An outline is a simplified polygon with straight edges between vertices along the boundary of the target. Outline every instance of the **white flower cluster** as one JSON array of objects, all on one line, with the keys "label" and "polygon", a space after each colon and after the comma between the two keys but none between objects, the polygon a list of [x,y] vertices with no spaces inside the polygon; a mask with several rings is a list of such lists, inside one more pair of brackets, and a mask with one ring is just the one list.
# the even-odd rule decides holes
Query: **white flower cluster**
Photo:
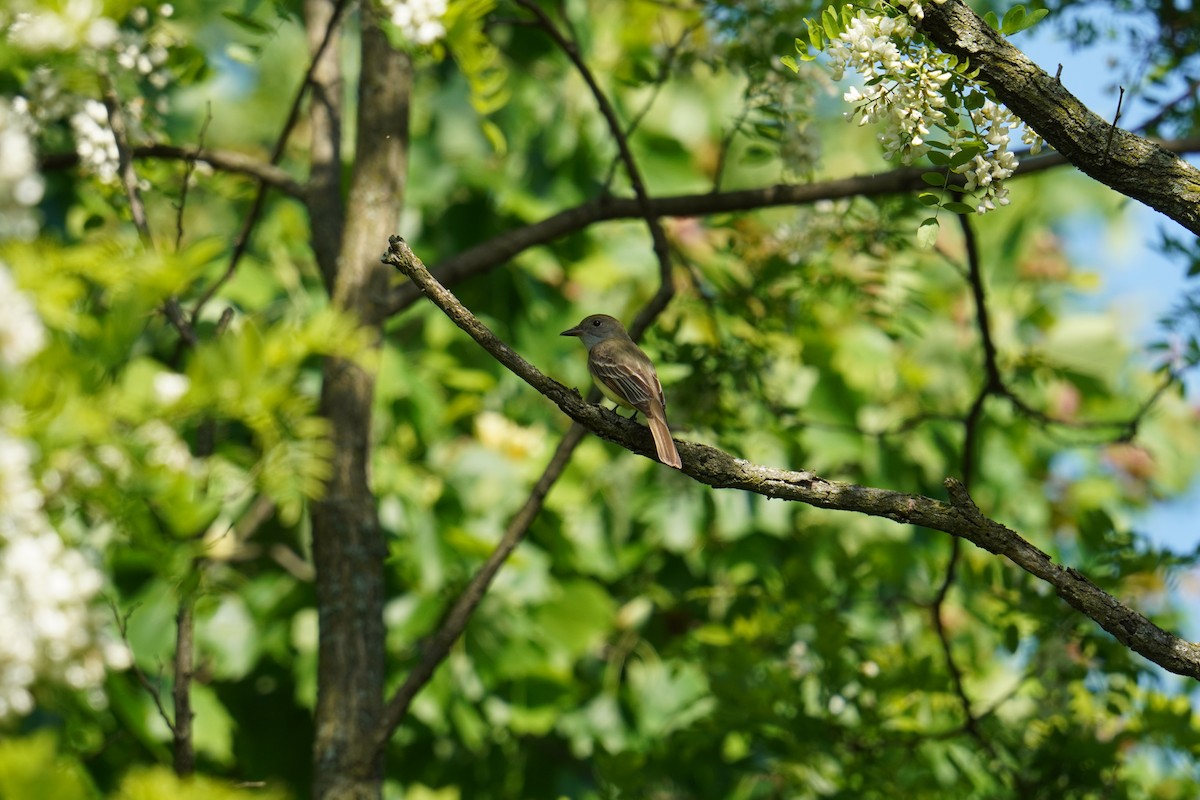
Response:
[{"label": "white flower cluster", "polygon": [[115,136],[109,125],[108,112],[104,104],[95,100],[85,100],[81,109],[70,117],[71,126],[75,134],[76,149],[85,170],[96,175],[102,183],[110,184],[115,182],[119,167],[119,152]]},{"label": "white flower cluster", "polygon": [[[131,10],[129,18],[137,30],[122,29],[118,40],[112,48],[117,66],[146,79],[153,88],[161,90],[168,86],[172,76],[167,66],[173,40],[161,29],[153,27],[150,12],[143,6],[138,6]],[[157,11],[159,19],[169,19],[174,13],[174,8],[169,4],[162,4]],[[158,111],[164,114],[167,109],[162,106]],[[167,98],[161,97],[159,103],[165,103]]]},{"label": "white flower cluster", "polygon": [[[54,8],[35,3],[31,10],[17,10],[6,27],[0,18],[0,39],[16,48],[42,57],[46,51],[77,50],[80,63],[97,64],[115,77],[130,75],[157,90],[165,89],[171,81],[169,61],[173,38],[156,20],[171,18],[175,10],[168,4],[160,5],[154,13],[143,6],[135,6],[122,24],[104,15],[105,4],[99,0],[68,0]],[[36,66],[24,90],[24,98],[19,98],[35,123],[34,133],[59,120],[69,119],[76,138],[76,148],[84,169],[98,176],[103,183],[114,183],[117,171],[117,151],[104,106],[96,100],[83,97],[64,87],[62,79],[47,65]],[[161,93],[150,102],[127,103],[126,116],[133,139],[146,127],[155,127],[147,112],[167,113],[167,96]]]},{"label": "white flower cluster", "polygon": [[102,634],[107,614],[94,603],[103,586],[103,577],[80,551],[66,546],[43,512],[43,496],[30,475],[31,449],[28,444],[0,430],[0,627],[6,634],[0,638],[0,720],[29,713],[35,705],[32,690],[40,682],[48,682],[87,692],[93,705],[103,703],[102,685],[107,667],[126,668],[131,660],[126,647]]},{"label": "white flower cluster", "polygon": [[981,214],[1009,203],[1008,188],[1001,183],[1013,174],[1017,166],[1017,159],[1008,148],[1010,142],[1009,129],[1021,122],[1009,110],[989,100],[980,108],[970,114],[976,132],[990,148],[954,170],[966,178],[965,189],[969,192],[981,191],[976,211]]},{"label": "white flower cluster", "polygon": [[447,9],[447,0],[381,0],[381,5],[393,24],[397,26],[408,39],[421,46],[426,46],[444,37],[446,32],[442,21]]},{"label": "white flower cluster", "polygon": [[[31,301],[19,291],[6,265],[0,262],[0,366],[12,368],[22,365],[39,352],[45,344],[45,329]],[[4,487],[0,485],[0,493]]]},{"label": "white flower cluster", "polygon": [[[916,41],[913,21],[923,20],[924,12],[918,0],[892,0],[888,3],[877,3],[871,11],[859,11],[839,36],[827,45],[833,79],[840,80],[850,68],[866,79],[866,88],[851,87],[843,97],[856,108],[846,116],[862,125],[879,122],[885,129],[878,137],[887,159],[898,156],[905,165],[932,150],[927,140],[933,128],[944,130],[950,149],[944,152],[951,160],[956,154],[983,146],[971,160],[953,169],[966,178],[966,191],[978,192],[976,211],[981,214],[1009,203],[1008,190],[1002,183],[1014,172],[1018,161],[1009,148],[1011,128],[1022,124],[1011,112],[990,101],[970,113],[972,129],[951,128],[945,87],[956,75],[944,66],[938,56]],[[1040,139],[1028,129],[1022,138],[1038,152]]]},{"label": "white flower cluster", "polygon": [[[10,103],[6,98],[0,98],[0,237],[29,238],[37,234],[38,224],[32,209],[41,200],[44,189],[43,178],[39,171],[33,141],[34,123],[22,98],[16,98]],[[0,332],[0,342],[4,338]]]},{"label": "white flower cluster", "polygon": [[[910,46],[915,29],[906,16],[896,17],[873,15],[861,10],[840,37],[830,43],[831,69],[835,80],[840,80],[849,67],[868,80],[865,91],[853,86],[843,97],[856,108],[847,117],[858,120],[859,125],[882,123],[886,130],[878,136],[888,159],[898,155],[905,164],[929,151],[925,139],[931,128],[946,120],[943,86],[953,77],[950,72],[927,60],[915,45]],[[903,52],[898,43],[906,44]]]},{"label": "white flower cluster", "polygon": [[63,83],[50,66],[43,64],[33,70],[23,89],[23,96],[18,99],[27,107],[39,133],[49,124],[68,117],[79,102],[77,97],[64,91]]},{"label": "white flower cluster", "polygon": [[8,30],[8,38],[17,48],[30,51],[71,50],[84,46],[99,49],[111,46],[116,41],[118,27],[115,21],[103,15],[104,3],[99,0],[67,0],[63,3],[45,4],[34,4],[33,9],[18,11]]},{"label": "white flower cluster", "polygon": [[[45,512],[45,498],[31,474],[34,451],[29,443],[11,433],[11,421],[17,412],[0,410],[0,631],[0,720],[29,713],[34,705],[33,689],[40,683],[52,683],[87,692],[90,702],[99,705],[104,699],[101,688],[107,667],[126,668],[131,661],[126,647],[105,634],[108,613],[95,602],[103,586],[103,577],[80,550],[67,546]],[[45,331],[32,304],[17,288],[7,267],[0,263],[0,368],[10,368],[24,364],[44,347]]]}]

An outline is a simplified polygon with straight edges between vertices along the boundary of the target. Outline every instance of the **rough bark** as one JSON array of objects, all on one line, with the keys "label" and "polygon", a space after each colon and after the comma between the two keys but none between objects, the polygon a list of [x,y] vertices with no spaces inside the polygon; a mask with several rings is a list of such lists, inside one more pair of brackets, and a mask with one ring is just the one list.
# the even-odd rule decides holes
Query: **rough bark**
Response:
[{"label": "rough bark", "polygon": [[968,60],[998,98],[1081,171],[1110,187],[1170,217],[1194,233],[1200,234],[1200,171],[1155,142],[1115,126],[1116,100],[1107,120],[1087,109],[1058,79],[1046,73],[960,1],[950,0],[944,4],[924,3],[925,17],[920,30],[943,51]]},{"label": "rough bark", "polygon": [[[381,797],[383,758],[372,746],[383,705],[385,632],[382,618],[385,548],[369,481],[370,436],[374,375],[356,363],[330,358],[325,367],[320,410],[330,420],[334,452],[333,474],[323,499],[313,507],[313,545],[319,613],[318,686],[314,748],[314,796],[323,800],[367,800]],[[346,205],[345,223],[333,281],[334,303],[356,316],[378,336],[382,317],[377,300],[385,291],[389,272],[378,261],[379,240],[397,223],[403,193],[411,71],[409,57],[392,49],[371,18],[362,21],[362,66],[358,102],[356,158]]]}]

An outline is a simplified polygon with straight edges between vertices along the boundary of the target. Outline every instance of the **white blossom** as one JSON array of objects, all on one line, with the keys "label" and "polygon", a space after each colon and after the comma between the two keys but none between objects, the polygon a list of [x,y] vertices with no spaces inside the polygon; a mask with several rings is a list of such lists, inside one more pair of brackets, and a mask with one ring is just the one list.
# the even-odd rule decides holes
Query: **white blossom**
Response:
[{"label": "white blossom", "polygon": [[94,174],[104,183],[115,183],[119,162],[119,154],[115,137],[108,123],[107,110],[103,103],[95,100],[86,100],[82,109],[71,116],[71,123],[76,139],[76,150],[85,169]]},{"label": "white blossom", "polygon": [[447,0],[381,0],[381,4],[393,24],[397,26],[406,37],[418,45],[426,46],[444,37],[446,32],[442,21],[447,11]]},{"label": "white blossom", "polygon": [[156,398],[162,405],[171,405],[180,399],[187,391],[189,387],[189,380],[186,376],[172,372],[160,372],[153,377],[153,390]]},{"label": "white blossom", "polygon": [[[1005,182],[1017,168],[1017,159],[1010,149],[1011,129],[1021,123],[1010,111],[989,100],[970,114],[971,130],[964,130],[951,125],[945,89],[954,76],[915,34],[913,23],[924,19],[924,10],[917,0],[891,0],[857,12],[843,32],[826,47],[834,79],[841,79],[850,68],[866,81],[865,87],[852,86],[842,97],[854,108],[846,116],[860,125],[877,124],[883,127],[878,137],[886,158],[897,158],[906,165],[931,150],[930,133],[936,128],[944,132],[943,152],[953,160],[955,155],[979,149],[973,157],[953,169],[964,178],[966,191],[976,192],[976,211],[981,214],[1010,203]],[[1041,148],[1041,138],[1027,130],[1022,138],[1035,154]]]},{"label": "white blossom", "polygon": [[39,4],[32,10],[18,13],[9,29],[8,40],[17,48],[34,52],[50,50],[64,51],[73,50],[83,45],[95,48],[103,48],[111,45],[115,39],[117,28],[115,21],[104,16],[104,4],[99,0],[67,0],[61,4]]},{"label": "white blossom", "polygon": [[173,428],[160,420],[151,420],[140,426],[135,432],[135,439],[148,447],[146,459],[148,464],[180,473],[199,474],[201,464],[192,455],[186,443]]},{"label": "white blossom", "polygon": [[17,287],[6,265],[0,262],[0,366],[13,367],[23,364],[43,349],[45,342],[45,330],[33,304]]},{"label": "white blossom", "polygon": [[29,239],[36,234],[38,226],[33,210],[43,197],[44,181],[39,171],[32,137],[35,127],[24,98],[17,97],[12,102],[0,97],[0,237],[9,236]]},{"label": "white blossom", "polygon": [[0,719],[29,713],[34,706],[33,687],[40,682],[50,682],[93,693],[99,691],[107,666],[122,668],[129,664],[128,650],[105,635],[106,613],[96,602],[104,580],[82,551],[68,546],[53,528],[44,510],[44,499],[31,474],[34,451],[28,443],[0,429],[0,627],[6,634],[0,638]]}]

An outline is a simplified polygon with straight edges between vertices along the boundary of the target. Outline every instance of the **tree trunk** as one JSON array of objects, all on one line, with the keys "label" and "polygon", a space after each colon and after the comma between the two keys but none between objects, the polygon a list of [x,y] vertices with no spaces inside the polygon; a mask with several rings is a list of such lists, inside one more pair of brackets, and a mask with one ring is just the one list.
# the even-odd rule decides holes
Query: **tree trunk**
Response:
[{"label": "tree trunk", "polygon": [[[374,375],[353,362],[330,358],[325,365],[320,410],[331,422],[334,449],[333,472],[325,497],[313,508],[313,548],[320,627],[314,750],[314,797],[324,800],[371,800],[381,797],[383,758],[370,756],[383,702],[385,633],[382,619],[385,547],[368,478]],[[407,56],[392,49],[372,19],[362,22],[362,66],[358,105],[356,157],[333,288],[334,303],[355,315],[381,338],[381,301],[390,275],[379,259],[397,223],[404,185],[411,64]]]}]

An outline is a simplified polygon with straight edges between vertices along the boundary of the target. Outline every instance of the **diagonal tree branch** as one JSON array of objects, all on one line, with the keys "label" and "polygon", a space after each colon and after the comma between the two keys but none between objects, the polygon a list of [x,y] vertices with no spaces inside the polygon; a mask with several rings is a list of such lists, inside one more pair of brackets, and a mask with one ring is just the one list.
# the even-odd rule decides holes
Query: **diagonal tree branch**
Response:
[{"label": "diagonal tree branch", "polygon": [[[1126,646],[1169,671],[1200,680],[1200,647],[1168,632],[1097,586],[1076,569],[1056,564],[1050,556],[1007,527],[981,514],[960,482],[949,478],[945,483],[951,502],[896,491],[827,480],[807,471],[797,471],[754,464],[707,445],[675,441],[683,461],[682,472],[713,488],[736,488],[779,499],[801,502],[821,508],[856,512],[949,533],[1005,558],[1050,585],[1068,604],[1085,614]],[[652,459],[655,450],[648,428],[585,401],[574,391],[543,374],[493,334],[432,276],[400,236],[393,236],[383,260],[403,272],[454,322],[503,365],[558,406],[568,416],[602,438]]]},{"label": "diagonal tree branch", "polygon": [[373,758],[382,753],[393,733],[404,719],[415,696],[428,682],[463,632],[494,578],[508,558],[524,538],[530,526],[539,513],[550,490],[568,463],[575,449],[584,437],[585,430],[580,424],[573,424],[560,442],[550,461],[525,502],[510,521],[499,542],[436,628],[436,632],[425,645],[418,662],[408,674],[404,682],[388,700],[374,738]]},{"label": "diagonal tree branch", "polygon": [[1081,171],[1127,196],[1140,201],[1176,221],[1194,233],[1200,234],[1200,170],[1183,160],[1162,145],[1119,128],[1091,111],[1063,86],[1062,82],[1045,72],[959,0],[949,0],[943,4],[927,3],[924,20],[919,24],[920,30],[943,51],[968,60],[996,95],[1011,110]]}]

